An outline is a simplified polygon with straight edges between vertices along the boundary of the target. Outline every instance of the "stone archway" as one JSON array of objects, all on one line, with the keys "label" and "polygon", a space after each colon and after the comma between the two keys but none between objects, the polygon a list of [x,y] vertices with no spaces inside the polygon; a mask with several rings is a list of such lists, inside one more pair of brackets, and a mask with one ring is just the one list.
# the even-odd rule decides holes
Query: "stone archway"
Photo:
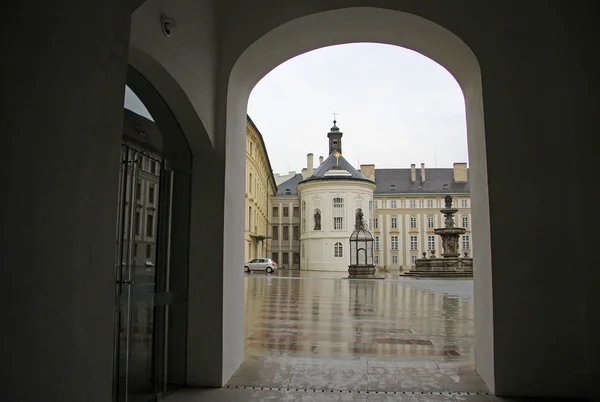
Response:
[{"label": "stone archway", "polygon": [[[444,67],[455,77],[464,94],[467,120],[467,131],[471,176],[473,235],[477,240],[477,249],[474,255],[477,266],[475,275],[476,319],[476,368],[490,389],[494,390],[493,327],[489,208],[486,154],[480,67],[476,57],[470,49],[460,38],[441,26],[418,16],[398,11],[366,7],[327,11],[296,19],[275,28],[250,45],[237,60],[230,74],[227,96],[227,110],[225,146],[227,171],[224,186],[229,189],[243,189],[242,176],[236,168],[244,148],[244,124],[249,94],[257,82],[276,66],[295,56],[311,50],[331,45],[356,42],[372,42],[396,45],[410,49],[429,57]],[[241,338],[235,340],[235,347],[224,353],[223,376],[233,373],[241,361],[243,354],[243,343]],[[236,199],[243,199],[243,195],[230,190],[225,197],[225,214],[243,221],[243,208],[237,205]],[[235,289],[242,289],[242,276],[225,284],[226,299],[230,294],[240,307],[243,303],[242,295]],[[231,248],[240,252],[230,252],[224,255],[224,270],[234,267],[243,257],[243,245]],[[227,244],[235,244],[241,242],[236,239],[235,225],[225,225],[224,239]],[[231,320],[225,320],[224,325],[227,329],[243,328],[243,317],[232,313]]]}]

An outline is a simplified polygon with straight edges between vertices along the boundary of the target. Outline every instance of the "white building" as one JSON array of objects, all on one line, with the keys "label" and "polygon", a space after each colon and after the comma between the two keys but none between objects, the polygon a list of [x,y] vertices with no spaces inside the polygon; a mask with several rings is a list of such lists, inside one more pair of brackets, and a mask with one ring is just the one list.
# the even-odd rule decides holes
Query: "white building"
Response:
[{"label": "white building", "polygon": [[[453,206],[459,209],[455,217],[456,225],[466,229],[460,240],[460,252],[472,256],[472,248],[469,173],[466,163],[455,163],[453,168],[427,168],[422,163],[419,170],[414,163],[407,169],[376,169],[374,164],[360,166],[360,170],[355,169],[341,154],[342,135],[335,123],[328,135],[329,141],[329,157],[324,160],[321,156],[317,169],[313,168],[313,154],[307,154],[307,167],[302,169],[302,174],[297,174],[279,185],[277,194],[273,199],[273,233],[282,233],[282,240],[273,243],[272,256],[284,268],[308,270],[346,271],[349,263],[347,251],[349,237],[353,230],[356,208],[362,208],[366,222],[374,237],[374,262],[377,267],[393,270],[405,270],[415,265],[415,260],[424,256],[441,256],[441,239],[434,233],[434,229],[445,226],[441,211],[444,197],[449,194],[454,198]],[[287,215],[284,209],[282,217],[279,221],[280,209],[286,207],[295,214]]]}]

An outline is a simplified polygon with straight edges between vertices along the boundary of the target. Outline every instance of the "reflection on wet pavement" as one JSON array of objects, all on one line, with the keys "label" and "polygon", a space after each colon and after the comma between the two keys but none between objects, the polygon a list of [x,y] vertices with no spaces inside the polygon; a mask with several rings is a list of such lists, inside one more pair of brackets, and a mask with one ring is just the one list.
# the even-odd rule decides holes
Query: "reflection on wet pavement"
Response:
[{"label": "reflection on wet pavement", "polygon": [[392,275],[383,280],[347,280],[342,274],[285,272],[281,271],[274,275],[252,274],[245,277],[245,318],[246,360],[223,389],[184,390],[169,397],[167,402],[276,401],[358,401],[362,402],[405,401],[421,402],[428,401],[496,401],[501,400],[492,396],[473,368],[474,316],[472,280],[439,280],[401,279]]},{"label": "reflection on wet pavement", "polygon": [[246,306],[245,310],[246,360],[227,385],[232,388],[263,387],[285,390],[352,392],[466,392],[487,394],[488,390],[473,369],[474,314],[472,280],[425,280],[389,278],[382,280],[349,280],[333,273],[305,274],[279,272],[274,276],[252,274],[245,277]]}]

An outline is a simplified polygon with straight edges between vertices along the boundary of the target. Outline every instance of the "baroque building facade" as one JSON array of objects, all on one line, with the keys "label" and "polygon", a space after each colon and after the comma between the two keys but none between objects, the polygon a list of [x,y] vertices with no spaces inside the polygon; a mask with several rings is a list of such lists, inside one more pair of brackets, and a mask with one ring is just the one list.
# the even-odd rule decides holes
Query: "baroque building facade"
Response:
[{"label": "baroque building facade", "polygon": [[267,151],[262,135],[252,120],[247,115],[246,126],[246,177],[245,200],[245,229],[244,233],[245,251],[245,262],[257,258],[264,258],[269,257],[270,243],[271,217],[269,211],[269,202],[276,193],[277,189]]},{"label": "baroque building facade", "polygon": [[[313,154],[307,154],[307,168],[278,185],[277,193],[272,199],[272,233],[280,233],[281,237],[275,236],[272,245],[272,257],[283,268],[307,270],[346,271],[349,260],[347,253],[348,239],[353,229],[353,221],[357,208],[362,208],[367,226],[374,236],[374,262],[377,267],[390,270],[405,270],[415,265],[415,261],[426,253],[427,257],[441,256],[441,239],[434,233],[434,229],[444,226],[443,215],[440,211],[445,196],[449,194],[454,198],[453,206],[459,209],[456,215],[456,225],[467,229],[461,237],[459,247],[462,255],[472,253],[469,171],[466,163],[454,163],[453,168],[426,168],[422,163],[419,170],[414,163],[408,168],[376,169],[374,164],[363,164],[358,171],[342,155],[342,134],[335,123],[328,134],[329,144],[329,155],[326,159],[320,157],[318,166],[313,168]],[[283,208],[293,212],[293,216],[286,213]]]}]

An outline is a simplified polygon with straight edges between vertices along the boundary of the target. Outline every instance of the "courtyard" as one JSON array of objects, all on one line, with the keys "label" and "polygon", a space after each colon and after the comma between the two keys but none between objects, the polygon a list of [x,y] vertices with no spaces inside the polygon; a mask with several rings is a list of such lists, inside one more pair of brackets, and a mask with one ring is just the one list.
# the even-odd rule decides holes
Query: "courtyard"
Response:
[{"label": "courtyard", "polygon": [[474,310],[473,281],[462,279],[411,279],[388,274],[384,280],[347,280],[344,273],[280,271],[272,275],[259,273],[247,274],[245,278],[245,361],[225,387],[219,390],[187,391],[175,395],[173,401],[230,401],[392,401],[396,400],[435,401],[481,400],[494,399],[474,369]]}]

